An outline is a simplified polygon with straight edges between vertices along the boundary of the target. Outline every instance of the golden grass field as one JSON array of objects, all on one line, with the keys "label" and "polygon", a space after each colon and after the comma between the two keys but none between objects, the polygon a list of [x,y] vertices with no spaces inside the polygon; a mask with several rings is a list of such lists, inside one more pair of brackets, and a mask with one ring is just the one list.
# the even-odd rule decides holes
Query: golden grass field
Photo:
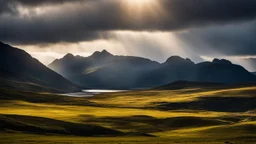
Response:
[{"label": "golden grass field", "polygon": [[77,143],[114,143],[118,144],[141,143],[156,143],[160,144],[164,143],[168,144],[173,143],[198,143],[205,144],[210,143],[214,144],[235,143],[235,144],[256,143],[256,87],[241,87],[237,88],[208,89],[198,88],[175,90],[155,90],[133,91],[114,93],[100,94],[90,98],[81,98],[69,97],[45,93],[35,93],[11,91],[4,89],[0,90],[0,143]]}]

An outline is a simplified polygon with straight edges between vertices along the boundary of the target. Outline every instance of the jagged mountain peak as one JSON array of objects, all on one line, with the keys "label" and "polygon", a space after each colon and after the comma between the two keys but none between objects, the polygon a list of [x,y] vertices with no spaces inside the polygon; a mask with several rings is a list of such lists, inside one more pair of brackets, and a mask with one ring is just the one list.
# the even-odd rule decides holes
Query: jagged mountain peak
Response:
[{"label": "jagged mountain peak", "polygon": [[75,56],[73,54],[69,53],[67,54],[63,57],[64,59],[69,58],[67,59],[71,58],[74,58]]},{"label": "jagged mountain peak", "polygon": [[111,54],[106,50],[105,49],[100,52],[102,53],[107,53]]},{"label": "jagged mountain peak", "polygon": [[103,57],[114,56],[106,50],[105,49],[101,51],[96,51],[91,55],[94,57]]},{"label": "jagged mountain peak", "polygon": [[188,58],[185,59],[179,56],[172,56],[168,58],[165,63],[189,63],[193,64],[195,63]]},{"label": "jagged mountain peak", "polygon": [[224,59],[219,59],[215,58],[212,62],[212,63],[221,64],[232,64],[232,62],[228,60]]}]

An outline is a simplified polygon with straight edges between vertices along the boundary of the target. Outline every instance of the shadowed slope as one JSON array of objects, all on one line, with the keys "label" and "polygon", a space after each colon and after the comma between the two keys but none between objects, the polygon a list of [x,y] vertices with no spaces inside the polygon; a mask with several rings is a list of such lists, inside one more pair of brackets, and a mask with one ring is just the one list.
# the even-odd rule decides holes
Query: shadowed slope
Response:
[{"label": "shadowed slope", "polygon": [[47,134],[60,134],[67,135],[88,136],[118,136],[124,135],[124,133],[106,128],[94,125],[85,124],[73,123],[56,120],[46,118],[36,117],[27,116],[11,115],[0,115],[0,130],[3,131],[16,131],[28,133]]},{"label": "shadowed slope", "polygon": [[25,89],[27,90],[36,91],[39,89],[38,88],[31,86],[32,85],[36,85],[40,87],[40,91],[53,91],[58,92],[62,91],[65,92],[80,91],[79,87],[73,84],[55,72],[51,70],[42,64],[37,60],[33,58],[27,53],[24,51],[10,46],[2,43],[0,43],[0,76],[3,80],[3,84],[2,82],[1,85],[5,84],[5,87],[8,87],[8,83],[9,83],[17,84],[17,82],[23,82],[25,87],[25,85],[30,85],[27,88],[19,87],[13,87],[11,88],[15,88],[23,90]]},{"label": "shadowed slope", "polygon": [[49,67],[67,78],[72,81],[78,84],[91,88],[113,88],[117,89],[128,88],[134,88],[139,87],[137,84],[137,79],[144,73],[149,70],[153,69],[157,67],[158,63],[147,59],[137,57],[127,56],[115,56],[111,54],[105,50],[101,52],[96,52],[89,57],[85,57],[75,56],[68,54],[61,59],[55,61],[49,65]]},{"label": "shadowed slope", "polygon": [[167,131],[185,128],[203,127],[207,126],[211,126],[224,125],[230,123],[217,119],[207,118],[189,116],[191,117],[181,117],[163,118],[161,119],[153,117],[140,115],[136,115],[138,116],[124,117],[105,117],[101,118],[93,117],[86,118],[85,116],[86,122],[103,124],[108,125],[109,125],[114,128],[119,130],[143,132],[144,133],[151,133],[158,132]]},{"label": "shadowed slope", "polygon": [[244,112],[255,109],[256,103],[256,97],[205,97],[201,98],[198,98],[197,100],[189,102],[180,102],[174,103],[176,102],[170,103],[166,102],[165,104],[164,101],[161,105],[161,102],[158,107],[159,109],[170,110],[184,109],[201,110],[215,111],[222,112]]}]

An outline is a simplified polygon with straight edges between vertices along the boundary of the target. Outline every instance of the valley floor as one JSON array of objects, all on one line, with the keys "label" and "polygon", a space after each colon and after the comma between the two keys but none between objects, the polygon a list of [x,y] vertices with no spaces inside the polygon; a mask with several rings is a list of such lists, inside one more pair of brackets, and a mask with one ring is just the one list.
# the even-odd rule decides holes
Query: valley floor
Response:
[{"label": "valley floor", "polygon": [[233,143],[235,144],[256,143],[256,87],[240,87],[238,88],[229,88],[209,89],[199,88],[176,90],[159,90],[131,91],[116,93],[107,93],[88,98],[82,98],[68,97],[46,93],[39,93],[21,92],[4,89],[0,89],[0,143],[30,143],[82,143],[113,143],[122,144],[137,143],[141,144],[146,143],[157,143],[162,144],[179,143],[196,144],[200,143],[225,144]]}]

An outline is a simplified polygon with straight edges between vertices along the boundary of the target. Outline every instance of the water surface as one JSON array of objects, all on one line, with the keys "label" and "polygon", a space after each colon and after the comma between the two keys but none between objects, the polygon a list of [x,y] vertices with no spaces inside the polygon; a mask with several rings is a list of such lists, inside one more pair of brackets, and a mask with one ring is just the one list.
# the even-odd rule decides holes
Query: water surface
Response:
[{"label": "water surface", "polygon": [[125,90],[113,90],[97,89],[87,89],[89,90],[84,90],[81,92],[71,93],[63,94],[61,94],[65,96],[78,97],[92,97],[98,94],[105,93],[113,93],[127,91]]}]

